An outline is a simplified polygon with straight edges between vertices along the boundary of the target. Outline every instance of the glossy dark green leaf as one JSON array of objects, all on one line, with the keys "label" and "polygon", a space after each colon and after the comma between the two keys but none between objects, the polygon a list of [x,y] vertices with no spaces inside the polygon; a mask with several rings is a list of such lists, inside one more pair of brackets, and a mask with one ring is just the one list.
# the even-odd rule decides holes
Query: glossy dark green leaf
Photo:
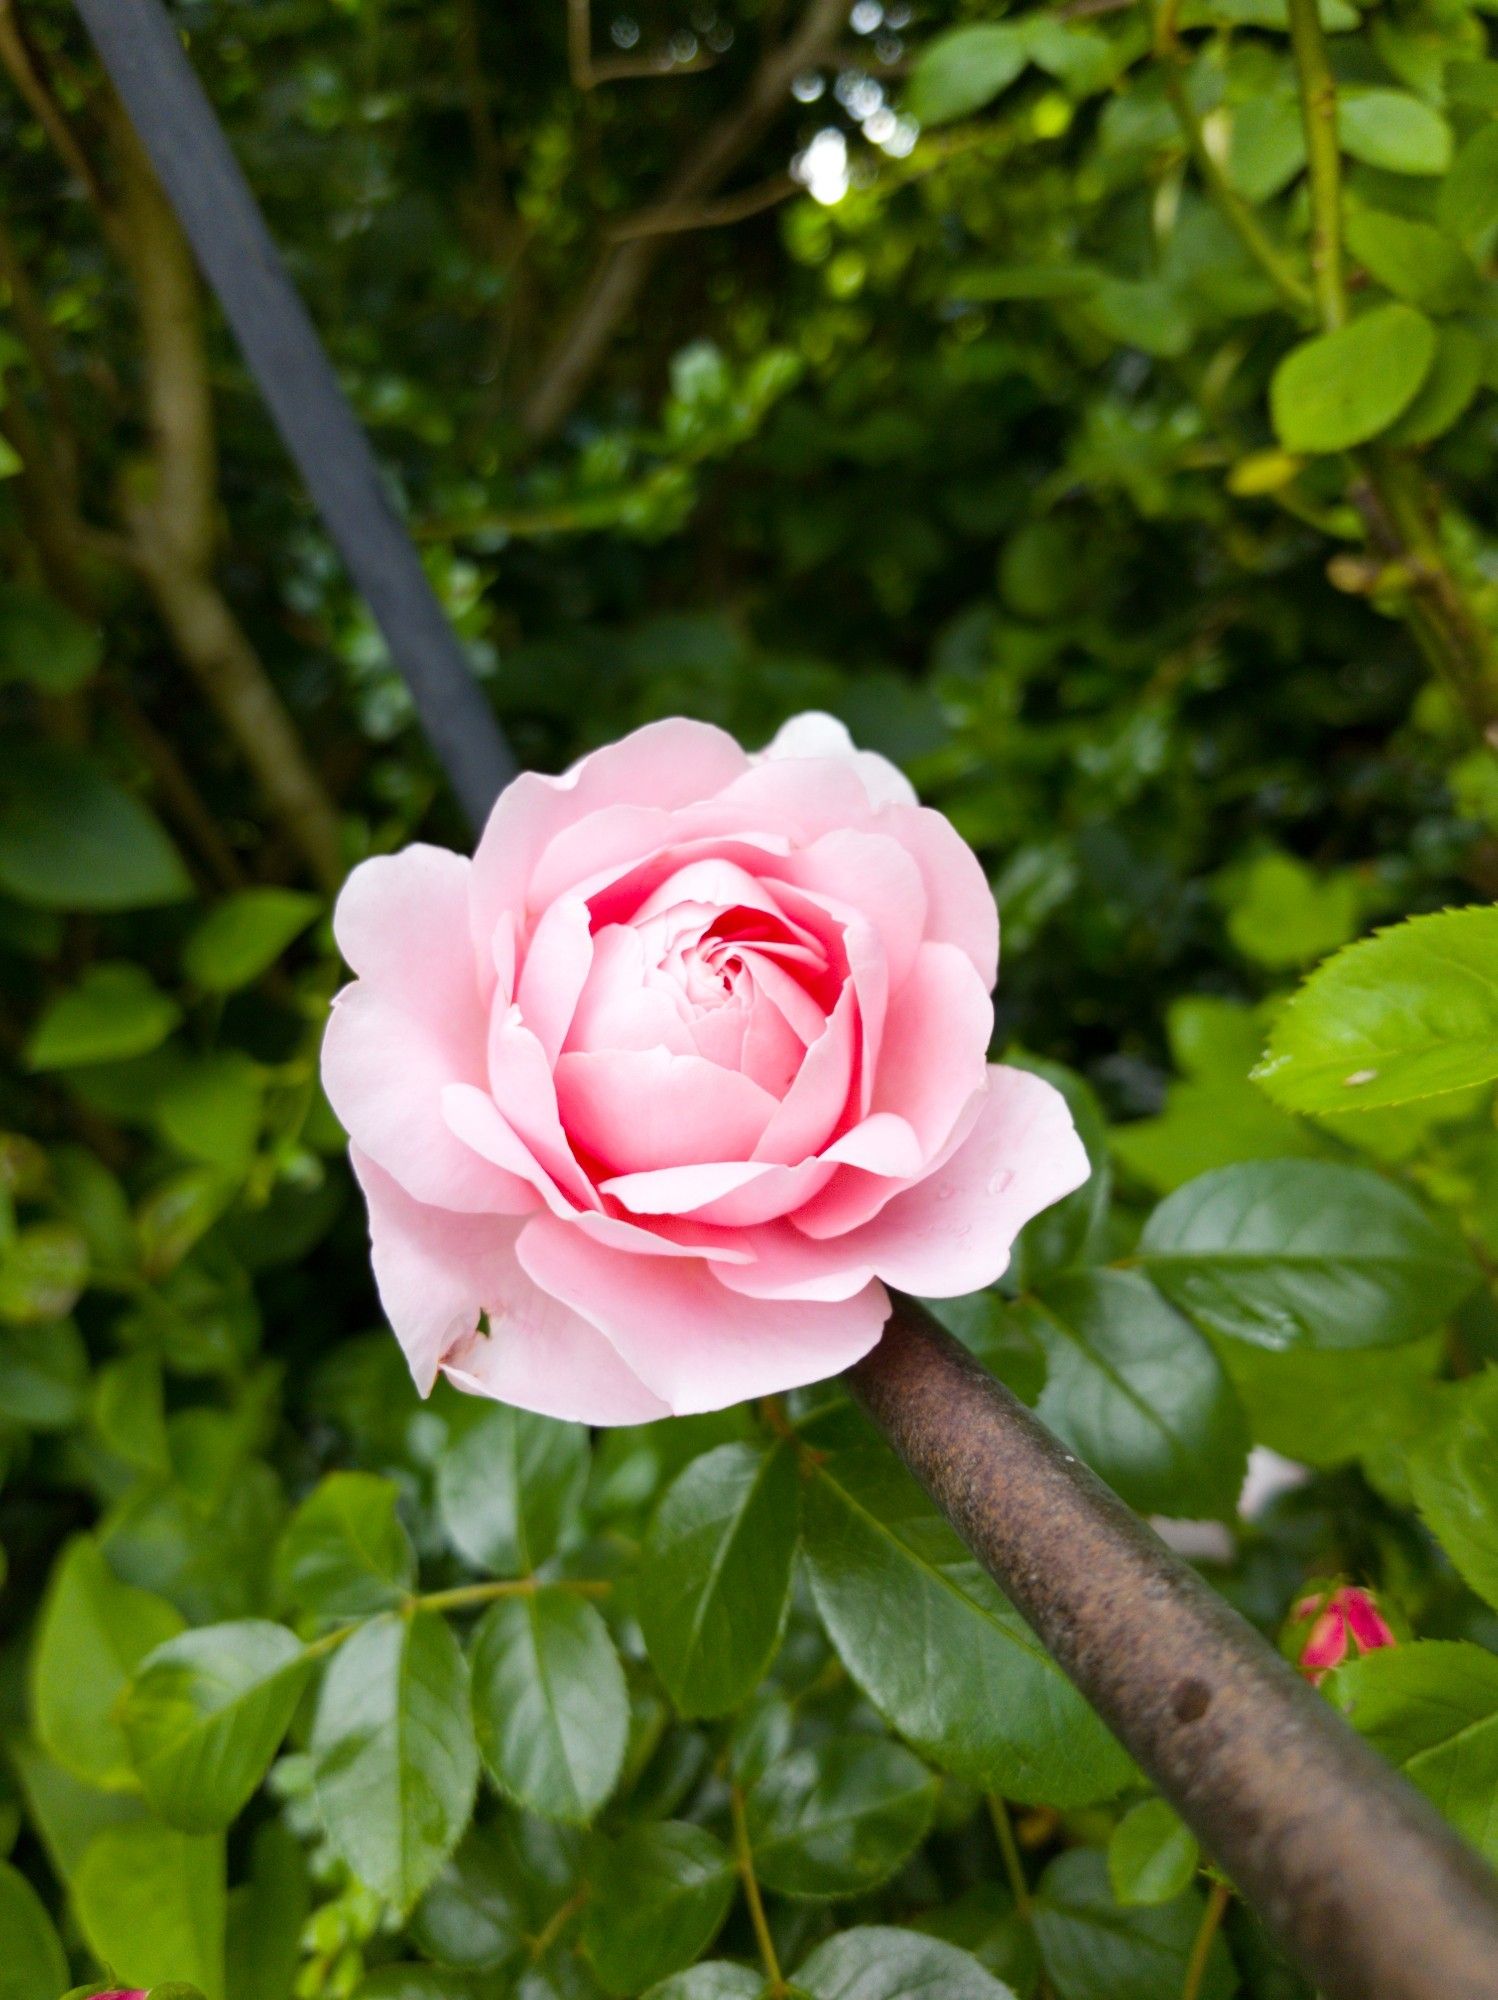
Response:
[{"label": "glossy dark green leaf", "polygon": [[847,1930],[823,1942],[796,1970],[793,1985],[814,2000],[903,2000],[918,1994],[922,2000],[1013,2000],[1012,1990],[993,1976],[972,1955],[938,1938],[892,1927],[870,1926]]},{"label": "glossy dark green leaf", "polygon": [[628,1731],[629,1705],[622,1672],[607,1626],[593,1605],[562,1590],[542,1590],[500,1600],[483,1617],[473,1641],[473,1707],[479,1745],[486,1766],[505,1795],[545,1818],[586,1824],[610,1795],[621,1771]]},{"label": "glossy dark green leaf", "polygon": [[[1077,1849],[1059,1856],[1045,1871],[1036,1900],[1035,1921],[1046,1973],[1058,2000],[1158,2000],[1181,1993],[1203,1912],[1202,1898],[1195,1890],[1150,1907],[1121,1907],[1113,1896],[1103,1855],[1095,1850]],[[1228,2000],[1237,1983],[1231,1959],[1220,1934],[1213,1938],[1198,1991],[1203,2000]]]},{"label": "glossy dark green leaf", "polygon": [[34,1642],[31,1663],[31,1712],[38,1741],[61,1765],[85,1781],[111,1790],[135,1784],[133,1764],[114,1706],[121,1691],[147,1654],[182,1631],[184,1620],[165,1599],[119,1580],[94,1538],[81,1535],[71,1542],[54,1570]]},{"label": "glossy dark green leaf", "polygon": [[655,1514],[644,1546],[635,1607],[652,1661],[681,1713],[692,1716],[723,1714],[739,1704],[761,1680],[778,1646],[787,1606],[799,1518],[799,1484],[793,1447],[783,1444],[766,1451],[729,1443],[692,1462],[667,1490]]},{"label": "glossy dark green leaf", "polygon": [[1324,1684],[1324,1691],[1365,1738],[1404,1773],[1489,1861],[1498,1866],[1498,1655],[1468,1642],[1423,1641],[1380,1649],[1340,1668]]},{"label": "glossy dark green leaf", "polygon": [[849,1673],[891,1725],[933,1761],[957,1775],[1010,1798],[1074,1805],[1109,1796],[1126,1781],[1131,1767],[1124,1753],[891,1454],[879,1448],[836,1452],[819,1464],[806,1494],[806,1562],[819,1614]]},{"label": "glossy dark green leaf", "polygon": [[415,1583],[416,1563],[410,1539],[397,1516],[398,1491],[391,1481],[367,1473],[343,1472],[329,1474],[299,1507],[286,1528],[276,1554],[276,1577],[281,1598],[289,1605],[327,1617],[346,1618],[373,1614],[399,1603]]},{"label": "glossy dark green leaf", "polygon": [[671,1977],[649,1990],[644,2000],[761,2000],[767,1990],[763,1974],[734,1961],[716,1960],[703,1962]]},{"label": "glossy dark green leaf", "polygon": [[454,1547],[476,1567],[499,1577],[521,1577],[533,1573],[553,1555],[575,1520],[588,1477],[590,1457],[585,1427],[498,1405],[464,1427],[437,1463],[437,1495],[445,1530]]},{"label": "glossy dark green leaf", "polygon": [[0,2000],[55,2000],[68,1986],[68,1962],[54,1926],[34,1888],[17,1870],[0,1860],[0,1937],[4,1942],[3,1958],[0,1962]]},{"label": "glossy dark green leaf", "polygon": [[378,1618],[360,1628],[335,1653],[323,1680],[312,1737],[317,1800],[330,1841],[359,1880],[403,1912],[422,1894],[455,1847],[472,1812],[478,1768],[469,1703],[468,1669],[452,1630],[439,1615],[418,1613]]},{"label": "glossy dark green leaf", "polygon": [[1153,1798],[1132,1807],[1115,1826],[1108,1845],[1108,1875],[1115,1900],[1122,1905],[1154,1905],[1172,1900],[1192,1883],[1199,1864],[1200,1850],[1194,1837],[1164,1799]]},{"label": "glossy dark green leaf", "polygon": [[179,901],[191,893],[191,882],[177,853],[153,815],[82,752],[60,745],[10,747],[0,770],[0,887],[25,902],[65,910],[126,910]]},{"label": "glossy dark green leaf", "polygon": [[1431,1218],[1402,1188],[1370,1171],[1307,1160],[1250,1162],[1204,1175],[1172,1194],[1151,1214],[1139,1243],[1145,1272],[1172,1302],[1209,1331],[1274,1349],[1297,1346],[1337,1349],[1390,1345],[1415,1339],[1439,1324],[1475,1286],[1477,1271],[1452,1225]]},{"label": "glossy dark green leaf", "polygon": [[1221,1517],[1234,1511],[1245,1471],[1249,1441],[1246,1422],[1231,1383],[1207,1341],[1142,1278],[1131,1272],[1101,1271],[1056,1277],[1013,1311],[1046,1351],[1047,1375],[1036,1413],[1133,1506],[1146,1513]]},{"label": "glossy dark green leaf", "polygon": [[736,1886],[733,1859],[720,1841],[702,1827],[669,1821],[631,1828],[617,1840],[599,1845],[592,1872],[593,1891],[584,1918],[584,1941],[594,1969],[608,1992],[619,1995],[637,1994],[687,1966],[708,1949],[723,1923]]},{"label": "glossy dark green leaf", "polygon": [[73,1906],[85,1938],[98,1960],[109,1965],[121,1984],[148,1989],[169,1980],[197,1987],[210,2000],[223,2000],[226,1905],[224,1844],[221,1836],[193,1836],[147,1821],[104,1829],[85,1850],[71,1884]]},{"label": "glossy dark green leaf", "polygon": [[155,1812],[169,1824],[189,1832],[208,1832],[228,1826],[255,1791],[291,1720],[311,1668],[300,1641],[285,1628],[260,1620],[244,1620],[183,1633],[159,1647],[143,1661],[115,1708],[138,1777]]},{"label": "glossy dark green leaf", "polygon": [[766,1886],[786,1895],[829,1898],[857,1894],[878,1886],[899,1868],[929,1830],[937,1796],[936,1780],[918,1760],[898,1745],[864,1737],[846,1737],[808,1748],[778,1761],[749,1792],[745,1814],[757,1874]]},{"label": "glossy dark green leaf", "polygon": [[526,1949],[526,1921],[513,1868],[503,1845],[483,1827],[472,1827],[425,1893],[412,1915],[412,1936],[427,1956],[444,1965],[472,1971],[493,1971],[508,1965]]}]

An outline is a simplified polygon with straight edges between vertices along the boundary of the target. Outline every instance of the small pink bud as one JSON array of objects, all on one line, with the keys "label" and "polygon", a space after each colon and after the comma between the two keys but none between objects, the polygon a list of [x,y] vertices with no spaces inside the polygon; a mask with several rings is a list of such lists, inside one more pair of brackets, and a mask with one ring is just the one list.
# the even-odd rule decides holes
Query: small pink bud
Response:
[{"label": "small pink bud", "polygon": [[1347,1660],[1396,1643],[1395,1633],[1378,1608],[1372,1593],[1361,1587],[1341,1585],[1306,1596],[1291,1611],[1291,1627],[1308,1626],[1298,1654],[1299,1669],[1316,1686],[1327,1673]]}]

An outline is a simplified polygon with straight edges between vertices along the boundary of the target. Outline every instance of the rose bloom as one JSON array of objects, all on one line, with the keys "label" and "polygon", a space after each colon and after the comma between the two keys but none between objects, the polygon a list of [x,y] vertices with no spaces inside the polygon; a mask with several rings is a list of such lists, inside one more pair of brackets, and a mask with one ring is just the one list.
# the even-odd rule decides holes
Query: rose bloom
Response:
[{"label": "rose bloom", "polygon": [[885,758],[855,750],[842,724],[815,713],[793,719],[757,757],[714,727],[676,718],[643,728],[555,777],[524,774],[498,800],[472,859],[424,844],[356,867],[335,908],[336,939],[357,977],[336,999],[323,1050],[323,1077],[368,1204],[376,1283],[421,1392],[442,1372],[458,1387],[551,1415],[608,1425],[713,1409],[840,1372],[876,1344],[890,1309],[885,1283],[935,1297],[967,1293],[996,1279],[1024,1222],[1084,1181],[1089,1165],[1061,1095],[1029,1072],[987,1062],[998,951],[998,911],[976,856]]}]

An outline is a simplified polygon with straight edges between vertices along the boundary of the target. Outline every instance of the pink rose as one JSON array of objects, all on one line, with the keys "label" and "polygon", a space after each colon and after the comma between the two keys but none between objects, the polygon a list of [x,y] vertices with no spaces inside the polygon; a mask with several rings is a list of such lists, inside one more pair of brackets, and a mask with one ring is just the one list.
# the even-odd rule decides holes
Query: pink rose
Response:
[{"label": "pink rose", "polygon": [[323,1049],[323,1077],[368,1203],[375,1273],[384,1306],[423,1394],[442,1371],[459,1387],[555,1416],[608,1425],[713,1409],[833,1375],[874,1346],[890,1309],[884,1282],[930,1296],[964,1294],[997,1278],[1025,1221],[1084,1181],[1089,1166],[1061,1096],[1031,1073],[987,1062],[998,945],[997,909],[977,860],[944,817],[919,805],[904,776],[825,715],[803,715],[754,758],[718,729],[678,718],[646,727],[555,777],[523,775],[499,799],[472,860],[423,844],[358,866],[340,894],[334,927],[356,979],[337,999]]}]

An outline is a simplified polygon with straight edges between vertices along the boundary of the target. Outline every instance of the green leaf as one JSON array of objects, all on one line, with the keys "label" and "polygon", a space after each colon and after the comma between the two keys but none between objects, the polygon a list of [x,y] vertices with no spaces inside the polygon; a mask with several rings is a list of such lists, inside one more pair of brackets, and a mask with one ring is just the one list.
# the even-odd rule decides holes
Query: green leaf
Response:
[{"label": "green leaf", "polygon": [[0,1416],[39,1431],[61,1430],[74,1422],[82,1412],[88,1383],[88,1356],[81,1337],[71,1320],[0,1327]]},{"label": "green leaf", "polygon": [[1418,97],[1406,92],[1379,88],[1347,88],[1339,93],[1337,104],[1338,131],[1343,150],[1362,163],[1400,175],[1429,176],[1444,174],[1452,161],[1452,134],[1444,118]]},{"label": "green leaf", "polygon": [[71,1886],[74,1910],[89,1947],[123,1984],[149,1989],[161,1982],[180,1981],[197,1987],[211,2000],[220,2000],[224,1990],[225,1868],[223,1837],[190,1836],[156,1823],[106,1828],[88,1846]]},{"label": "green leaf", "polygon": [[31,1709],[37,1739],[58,1763],[87,1782],[110,1790],[134,1785],[133,1763],[115,1712],[115,1700],[145,1655],[182,1631],[184,1620],[166,1600],[118,1580],[93,1537],[79,1535],[66,1547],[53,1572],[39,1622],[31,1660]]},{"label": "green leaf", "polygon": [[1154,1905],[1170,1901],[1191,1885],[1201,1858],[1196,1840],[1165,1800],[1152,1797],[1133,1807],[1115,1826],[1107,1848],[1108,1874],[1115,1900],[1122,1905]]},{"label": "green leaf", "polygon": [[779,1645],[790,1594],[791,1568],[798,1536],[799,1484],[793,1448],[784,1443],[766,1452],[744,1444],[726,1444],[692,1462],[667,1489],[648,1530],[637,1587],[636,1610],[650,1657],[679,1710],[690,1717],[724,1714],[743,1701],[763,1677]]},{"label": "green leaf", "polygon": [[33,1029],[26,1046],[26,1061],[31,1070],[44,1071],[128,1058],[150,1052],[165,1040],[182,1018],[177,1002],[161,992],[143,969],[131,963],[96,963],[87,970],[77,985],[51,1003]]},{"label": "green leaf", "polygon": [[1131,1505],[1146,1513],[1225,1517],[1234,1512],[1246,1465],[1249,1440],[1241,1408],[1221,1364],[1203,1337],[1134,1272],[1101,1271],[1057,1277],[1012,1312],[1046,1352],[1047,1376],[1037,1414]]},{"label": "green leaf", "polygon": [[907,95],[908,113],[926,128],[951,122],[981,108],[1008,87],[1025,67],[1029,59],[1028,38],[1018,24],[982,23],[949,30],[927,43],[916,60]]},{"label": "green leaf", "polygon": [[1013,2000],[1012,1990],[995,1978],[970,1954],[936,1937],[891,1927],[867,1926],[844,1931],[818,1946],[797,1970],[793,1986],[816,2000],[911,2000],[918,1994],[921,2000]]},{"label": "green leaf", "polygon": [[400,1603],[414,1585],[417,1564],[410,1539],[397,1515],[398,1489],[387,1479],[360,1471],[329,1474],[302,1503],[287,1525],[276,1555],[277,1589],[282,1602],[332,1619],[367,1616]]},{"label": "green leaf", "polygon": [[0,1962],[0,2000],[55,2000],[69,1985],[68,1963],[52,1922],[33,1887],[17,1870],[0,1860],[0,1938],[4,1938],[4,1955]]},{"label": "green leaf", "polygon": [[499,1600],[485,1615],[475,1635],[472,1660],[474,1716],[481,1755],[494,1780],[509,1798],[549,1819],[586,1824],[608,1798],[619,1778],[628,1735],[629,1705],[622,1671],[606,1625],[593,1605],[560,1590],[542,1590]]},{"label": "green leaf", "polygon": [[1138,1249],[1145,1271],[1168,1298],[1206,1330],[1267,1347],[1355,1348],[1399,1344],[1436,1328],[1473,1288],[1478,1273],[1453,1226],[1430,1218],[1405,1191],[1371,1171],[1308,1160],[1250,1162],[1204,1175],[1171,1195],[1148,1218]]},{"label": "green leaf", "polygon": [[[1075,1849],[1058,1857],[1044,1872],[1036,1899],[1035,1922],[1046,1972],[1058,2000],[1158,2000],[1181,1993],[1202,1915],[1202,1898],[1193,1891],[1152,1907],[1121,1907],[1112,1896],[1105,1859],[1097,1850]],[[1232,1963],[1220,1933],[1213,1938],[1198,1992],[1202,2000],[1227,2000],[1237,1985]]]},{"label": "green leaf", "polygon": [[108,1826],[140,1824],[149,1818],[140,1794],[106,1791],[84,1783],[25,1737],[13,1737],[7,1747],[23,1791],[28,1818],[39,1835],[55,1874],[62,1882],[70,1881],[93,1839]]},{"label": "green leaf", "polygon": [[311,1906],[311,1881],[301,1845],[282,1822],[270,1819],[257,1827],[250,1843],[249,1875],[230,1894],[226,1932],[226,1970],[227,2000],[287,2000],[299,1971],[301,1939]]},{"label": "green leaf", "polygon": [[255,1792],[289,1724],[311,1669],[300,1641],[283,1627],[259,1620],[244,1620],[186,1632],[149,1654],[115,1707],[135,1768],[152,1808],[169,1824],[189,1832],[209,1832],[228,1826]]},{"label": "green leaf", "polygon": [[1485,122],[1461,148],[1437,195],[1437,213],[1443,228],[1470,250],[1479,247],[1498,224],[1498,123]]},{"label": "green leaf", "polygon": [[1234,107],[1224,171],[1234,190],[1256,206],[1281,192],[1302,170],[1306,159],[1303,117],[1297,97],[1288,93],[1257,95]]},{"label": "green leaf", "polygon": [[748,1794],[746,1812],[749,1840],[758,1876],[767,1887],[789,1896],[828,1898],[858,1894],[877,1887],[902,1865],[930,1828],[937,1797],[937,1780],[914,1756],[896,1744],[863,1737],[845,1737],[779,1759]]},{"label": "green leaf", "polygon": [[423,1952],[442,1965],[484,1972],[501,1969],[522,1955],[526,1947],[526,1914],[519,1900],[507,1856],[495,1837],[481,1827],[472,1827],[428,1889],[413,1914],[410,1934]]},{"label": "green leaf", "polygon": [[954,1774],[1009,1798],[1071,1806],[1110,1796],[1126,1781],[1131,1767],[1125,1754],[911,1479],[885,1450],[859,1449],[833,1454],[818,1464],[806,1497],[806,1559],[822,1623],[850,1674],[881,1714],[921,1752]]},{"label": "green leaf", "polygon": [[265,1071],[241,1051],[223,1050],[185,1061],[157,1095],[152,1122],[167,1141],[187,1156],[230,1173],[242,1173],[249,1165],[260,1132],[265,1088]]},{"label": "green leaf", "polygon": [[1386,429],[1411,402],[1430,369],[1436,346],[1435,328],[1421,312],[1400,302],[1376,307],[1347,326],[1300,343],[1279,363],[1270,385],[1271,411],[1276,433],[1287,450],[1311,453],[1337,452],[1370,440]]},{"label": "green leaf", "polygon": [[96,673],[104,652],[101,628],[76,616],[43,592],[18,584],[0,585],[0,682],[17,680],[29,683],[43,694],[56,697],[76,692]]},{"label": "green leaf", "polygon": [[[56,1322],[69,1312],[83,1290],[88,1278],[88,1245],[78,1230],[66,1223],[41,1222],[22,1229],[0,1248],[0,1320],[24,1325],[36,1322]],[[66,1342],[70,1335],[59,1335]]]},{"label": "green leaf", "polygon": [[732,1960],[703,1961],[649,1989],[643,2000],[761,2000],[766,1992],[766,1981],[761,1973]]},{"label": "green leaf", "polygon": [[591,1463],[586,1428],[506,1406],[495,1406],[467,1425],[438,1461],[436,1491],[444,1528],[454,1547],[477,1568],[503,1578],[531,1575],[553,1556],[576,1520]]},{"label": "green leaf", "polygon": [[668,1821],[632,1827],[619,1840],[601,1845],[594,1858],[591,1895],[584,1920],[584,1944],[598,1977],[610,1994],[633,1995],[679,1971],[707,1950],[722,1925],[734,1893],[736,1878],[733,1860],[721,1842],[700,1826]]},{"label": "green leaf", "polygon": [[1385,435],[1391,445],[1422,444],[1444,434],[1466,410],[1481,385],[1484,360],[1483,342],[1466,326],[1449,321],[1439,327],[1436,354],[1430,371],[1414,399]]},{"label": "green leaf", "polygon": [[1220,1342],[1222,1357],[1248,1413],[1253,1439],[1296,1461],[1319,1467],[1347,1464],[1413,1434],[1428,1420],[1440,1342],[1435,1336],[1400,1348],[1320,1351],[1304,1347],[1273,1352],[1230,1339]]},{"label": "green leaf", "polygon": [[127,1465],[149,1474],[166,1475],[171,1471],[166,1424],[162,1372],[158,1358],[148,1353],[137,1353],[105,1365],[95,1379],[91,1413],[94,1427],[104,1445]]},{"label": "green leaf", "polygon": [[1389,1106],[1466,1088],[1498,1078],[1498,906],[1420,915],[1351,946],[1315,970],[1274,1023],[1265,1060],[1253,1074],[1263,1089],[1278,1103],[1295,1110],[1329,1112]]},{"label": "green leaf", "polygon": [[57,744],[9,750],[0,769],[0,886],[22,901],[50,908],[78,910],[125,910],[178,901],[192,893],[191,881],[176,851],[150,812],[108,777],[83,753]]},{"label": "green leaf", "polygon": [[1374,209],[1355,209],[1346,224],[1347,245],[1375,279],[1400,298],[1436,313],[1454,311],[1472,302],[1477,286],[1477,274],[1470,260],[1452,238],[1431,224]]},{"label": "green leaf", "polygon": [[249,984],[267,970],[320,913],[322,906],[316,896],[279,888],[255,888],[237,892],[211,910],[183,946],[182,963],[187,977],[206,992],[231,992]]},{"label": "green leaf", "polygon": [[1409,1470],[1416,1504],[1460,1574],[1475,1591],[1498,1609],[1498,1368],[1462,1383],[1455,1393],[1459,1400],[1454,1418],[1441,1428],[1416,1440],[1410,1449]]},{"label": "green leaf", "polygon": [[472,1812],[479,1763],[469,1711],[469,1672],[455,1637],[443,1617],[419,1611],[408,1617],[380,1617],[359,1628],[335,1653],[321,1688],[312,1735],[316,1796],[330,1841],[360,1881],[403,1913],[424,1892],[456,1845]]},{"label": "green leaf", "polygon": [[1405,1774],[1489,1861],[1498,1865],[1498,1655],[1470,1642],[1424,1641],[1380,1649],[1337,1669],[1323,1685],[1323,1691],[1368,1741]]},{"label": "green leaf", "polygon": [[1255,856],[1246,866],[1227,871],[1220,885],[1231,900],[1226,928],[1233,943],[1247,958],[1276,969],[1298,967],[1349,941],[1358,925],[1360,898],[1357,880],[1346,870],[1323,877],[1290,854],[1272,851]]}]

